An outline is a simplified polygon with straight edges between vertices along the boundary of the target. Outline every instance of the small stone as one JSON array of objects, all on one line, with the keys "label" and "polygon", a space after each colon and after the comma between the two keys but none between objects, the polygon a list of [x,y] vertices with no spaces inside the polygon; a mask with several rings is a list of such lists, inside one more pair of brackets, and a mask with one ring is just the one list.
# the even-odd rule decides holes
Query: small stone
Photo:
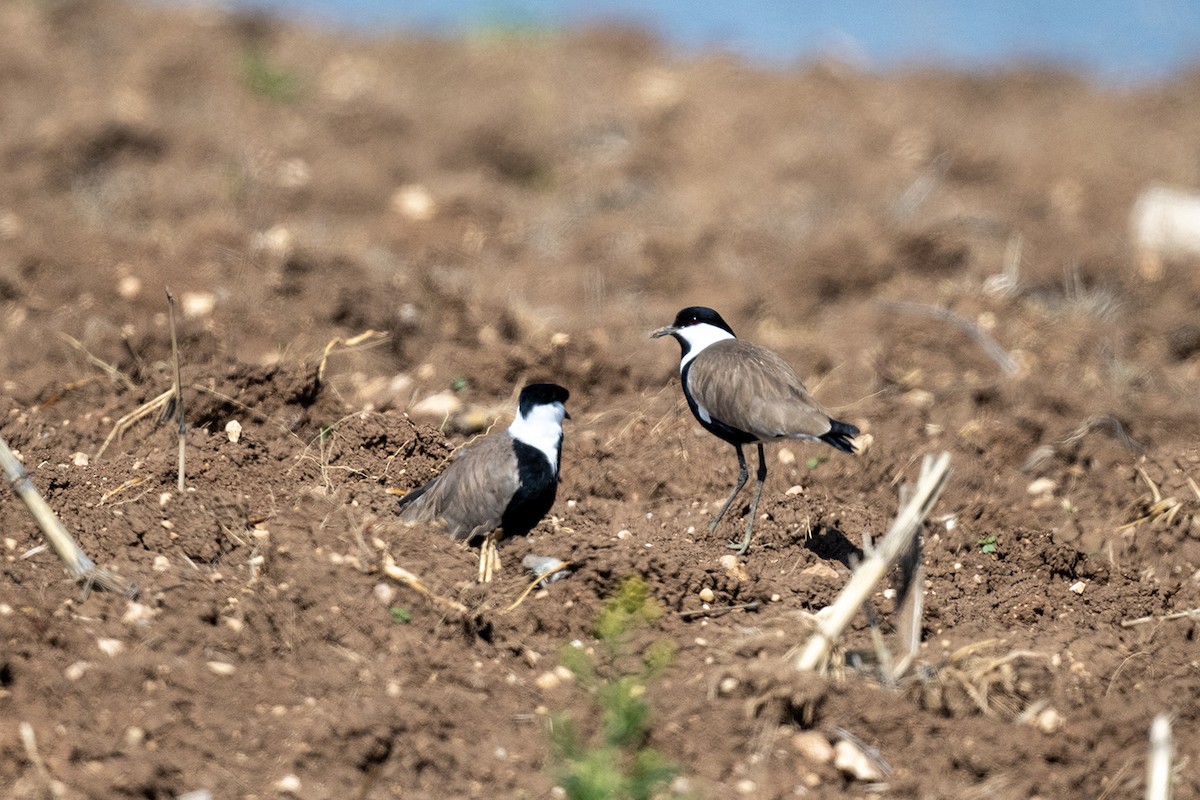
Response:
[{"label": "small stone", "polygon": [[97,640],[97,647],[106,655],[110,657],[114,657],[120,654],[125,648],[124,644],[121,640],[110,638],[101,638]]},{"label": "small stone", "polygon": [[1077,594],[1081,594],[1085,591],[1086,585],[1084,581],[1077,581],[1069,587],[1069,590]]},{"label": "small stone", "polygon": [[539,689],[546,690],[552,690],[557,688],[561,685],[562,681],[553,671],[547,671],[538,676],[535,680],[535,684]]},{"label": "small stone", "polygon": [[436,204],[432,196],[426,188],[417,184],[402,185],[393,195],[391,200],[393,211],[413,221],[427,221],[435,215],[437,208]]},{"label": "small stone", "polygon": [[866,782],[878,782],[884,779],[883,773],[876,765],[860,748],[846,740],[840,740],[834,747],[834,766],[845,774],[858,780]]},{"label": "small stone", "polygon": [[701,601],[707,603],[713,602],[715,598],[715,594],[711,588],[705,587],[700,590],[698,594]]},{"label": "small stone", "polygon": [[427,396],[412,406],[409,411],[411,416],[440,422],[448,418],[462,409],[463,404],[460,398],[452,392],[444,391]]},{"label": "small stone", "polygon": [[731,676],[727,676],[721,680],[718,686],[719,693],[726,696],[730,695],[737,689],[740,684],[738,679]]},{"label": "small stone", "polygon": [[570,669],[562,665],[554,667],[553,673],[563,682],[570,682],[574,681],[574,674]]},{"label": "small stone", "polygon": [[901,399],[908,404],[919,409],[928,409],[934,404],[935,398],[931,392],[923,389],[913,389],[903,394]]},{"label": "small stone", "polygon": [[287,774],[280,778],[275,784],[275,788],[279,791],[286,794],[298,794],[302,785],[299,777],[294,774]]},{"label": "small stone", "polygon": [[630,531],[626,529],[621,529],[616,534],[616,538],[623,540],[624,539],[628,538],[632,535]]},{"label": "small stone", "polygon": [[164,572],[170,569],[170,560],[165,556],[159,555],[154,558],[152,566],[152,570],[156,572]]},{"label": "small stone", "polygon": [[225,426],[225,432],[228,439],[231,443],[237,443],[240,439],[242,432],[242,425],[238,420],[234,419],[227,422]]},{"label": "small stone", "polygon": [[11,616],[14,612],[13,607],[6,603],[0,603],[0,616]]},{"label": "small stone", "polygon": [[389,583],[379,582],[373,588],[373,594],[376,599],[384,605],[390,605],[397,593],[396,588]]},{"label": "small stone", "polygon": [[802,494],[805,490],[802,485],[793,485],[785,491],[785,495],[790,496],[794,496]]},{"label": "small stone", "polygon": [[81,679],[86,672],[93,666],[90,662],[82,661],[77,661],[68,666],[64,671],[64,677],[68,680],[73,682]]},{"label": "small stone", "polygon": [[1050,734],[1056,732],[1061,728],[1065,721],[1063,717],[1057,710],[1052,707],[1047,707],[1036,716],[1036,725],[1043,733]]},{"label": "small stone", "polygon": [[550,338],[551,347],[555,349],[562,349],[566,347],[570,344],[570,334],[563,332],[555,332]]},{"label": "small stone", "polygon": [[133,726],[126,729],[124,736],[124,741],[127,747],[132,748],[141,747],[145,740],[145,731],[139,727]]},{"label": "small stone", "polygon": [[741,779],[735,785],[735,790],[738,794],[745,795],[752,795],[756,793],[758,788],[756,783],[752,780],[748,779]]},{"label": "small stone", "polygon": [[233,633],[239,633],[245,628],[245,624],[242,619],[235,617],[224,617],[224,623]]},{"label": "small stone", "polygon": [[834,580],[838,578],[837,572],[825,562],[818,562],[807,567],[801,571],[800,575],[809,579]]},{"label": "small stone", "polygon": [[122,617],[122,622],[128,624],[136,624],[148,622],[154,615],[154,610],[148,605],[133,601],[130,601],[125,612]]},{"label": "small stone", "polygon": [[119,280],[117,290],[119,295],[126,300],[131,300],[137,297],[140,293],[142,286],[141,280],[135,276],[130,275],[126,275]]},{"label": "small stone", "polygon": [[1027,493],[1034,496],[1048,494],[1052,493],[1057,486],[1056,480],[1046,477],[1041,477],[1031,482],[1027,488]]},{"label": "small stone", "polygon": [[798,733],[793,737],[791,742],[793,749],[810,763],[816,765],[830,764],[834,758],[834,748],[825,736],[817,731],[810,730]]},{"label": "small stone", "polygon": [[181,298],[181,305],[184,316],[191,318],[207,317],[213,312],[215,305],[215,296],[208,292],[185,292]]},{"label": "small stone", "polygon": [[236,671],[235,665],[226,662],[214,661],[207,661],[206,665],[210,671],[219,676],[228,676],[233,675]]},{"label": "small stone", "polygon": [[85,467],[89,465],[90,458],[85,452],[76,452],[72,454],[72,463],[76,466],[81,467]]},{"label": "small stone", "polygon": [[794,465],[796,462],[796,457],[794,452],[787,448],[780,448],[777,454],[777,458],[780,464],[786,466]]},{"label": "small stone", "polygon": [[171,492],[162,492],[159,496],[159,504],[161,508],[165,508],[171,500],[173,496]]}]

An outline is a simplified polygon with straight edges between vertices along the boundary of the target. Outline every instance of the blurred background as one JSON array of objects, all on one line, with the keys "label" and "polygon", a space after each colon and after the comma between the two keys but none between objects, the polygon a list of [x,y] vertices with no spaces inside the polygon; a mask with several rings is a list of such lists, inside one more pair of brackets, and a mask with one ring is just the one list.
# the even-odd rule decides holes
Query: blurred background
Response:
[{"label": "blurred background", "polygon": [[849,4],[833,0],[799,3],[765,0],[738,2],[641,2],[637,0],[403,0],[226,0],[223,7],[272,9],[289,18],[300,17],[352,28],[386,28],[458,36],[496,28],[557,29],[616,22],[650,30],[680,52],[723,49],[771,67],[817,56],[835,57],[868,68],[939,64],[970,68],[989,68],[1017,61],[1050,64],[1087,72],[1105,81],[1136,82],[1165,77],[1195,63],[1200,35],[1200,3],[1183,0],[1101,0],[1085,3],[995,0],[960,2],[953,0],[871,0]]}]

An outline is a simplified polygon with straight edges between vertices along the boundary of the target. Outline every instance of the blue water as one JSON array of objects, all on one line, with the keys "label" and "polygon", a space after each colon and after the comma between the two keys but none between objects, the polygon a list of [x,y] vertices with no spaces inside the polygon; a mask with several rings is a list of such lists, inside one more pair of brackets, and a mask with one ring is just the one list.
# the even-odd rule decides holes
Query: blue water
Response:
[{"label": "blue water", "polygon": [[872,68],[918,63],[936,63],[983,69],[1020,60],[1056,64],[1082,70],[1102,79],[1123,82],[1161,78],[1200,63],[1200,0],[975,0],[813,0],[807,3],[778,0],[700,0],[696,2],[649,2],[632,0],[393,0],[225,0],[228,6],[271,8],[286,15],[370,30],[401,29],[456,35],[496,26],[565,28],[606,19],[632,22],[657,33],[665,42],[685,52],[718,48],[764,64],[786,64],[828,53]]}]

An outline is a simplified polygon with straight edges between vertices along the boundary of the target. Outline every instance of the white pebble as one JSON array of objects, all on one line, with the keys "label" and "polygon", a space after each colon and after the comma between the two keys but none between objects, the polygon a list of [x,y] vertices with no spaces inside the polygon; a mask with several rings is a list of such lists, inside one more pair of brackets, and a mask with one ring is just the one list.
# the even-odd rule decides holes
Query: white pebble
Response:
[{"label": "white pebble", "polygon": [[144,623],[150,620],[154,615],[154,610],[150,607],[144,604],[130,600],[121,621],[127,624],[133,624]]},{"label": "white pebble", "polygon": [[627,538],[631,536],[631,532],[626,529],[622,529],[617,532],[616,535],[617,538],[622,540]]},{"label": "white pebble", "polygon": [[753,780],[747,779],[741,779],[735,785],[735,791],[740,794],[745,795],[751,795],[757,793],[757,785]]},{"label": "white pebble", "polygon": [[298,794],[302,785],[299,777],[294,774],[287,774],[280,778],[275,784],[275,788],[279,791],[288,794]]},{"label": "white pebble", "polygon": [[792,746],[795,751],[812,764],[827,764],[832,762],[834,758],[834,748],[825,736],[817,731],[810,730],[797,733],[792,739]]},{"label": "white pebble", "polygon": [[212,673],[222,676],[228,676],[233,675],[236,671],[235,665],[226,662],[214,661],[209,661],[205,664]]},{"label": "white pebble", "polygon": [[72,462],[75,466],[84,467],[89,465],[90,458],[85,452],[76,452],[72,454]]},{"label": "white pebble", "polygon": [[846,740],[840,740],[834,747],[834,766],[844,773],[858,780],[866,782],[877,782],[882,780],[885,776],[871,759],[858,747]]},{"label": "white pebble", "polygon": [[375,585],[373,589],[373,595],[378,601],[385,605],[390,605],[397,593],[397,589],[390,584],[384,582],[380,582]]},{"label": "white pebble", "polygon": [[119,295],[126,300],[132,300],[140,293],[142,285],[140,279],[135,276],[130,275],[126,275],[119,280],[117,290]]},{"label": "white pebble", "polygon": [[409,219],[416,221],[426,221],[432,218],[436,212],[436,204],[432,196],[425,187],[415,184],[400,186],[392,196],[392,207],[395,212]]},{"label": "white pebble", "polygon": [[154,558],[152,570],[156,572],[164,572],[170,569],[170,560],[165,556],[159,555]]},{"label": "white pebble", "polygon": [[781,465],[788,466],[792,465],[796,463],[796,457],[793,451],[787,448],[779,448],[777,455],[778,460]]},{"label": "white pebble", "polygon": [[721,680],[718,687],[719,693],[723,695],[730,695],[739,687],[739,680],[729,675]]},{"label": "white pebble", "polygon": [[145,742],[145,731],[139,727],[134,726],[126,729],[124,736],[124,740],[127,747],[134,748],[139,747]]},{"label": "white pebble", "polygon": [[785,495],[790,496],[795,496],[803,493],[805,488],[801,485],[793,485],[785,491]]},{"label": "white pebble", "polygon": [[211,314],[215,306],[215,296],[208,292],[185,292],[180,299],[184,316],[191,318],[205,317]]},{"label": "white pebble", "polygon": [[226,423],[225,430],[228,440],[232,443],[237,443],[240,439],[242,432],[242,425],[238,420],[234,419]]},{"label": "white pebble", "polygon": [[13,614],[14,610],[9,604],[5,603],[0,603],[0,616],[9,616]]},{"label": "white pebble", "polygon": [[1064,717],[1053,707],[1048,707],[1037,715],[1036,720],[1037,727],[1045,733],[1050,734],[1055,732],[1061,728],[1065,721]]},{"label": "white pebble", "polygon": [[82,661],[77,661],[68,666],[64,671],[65,678],[70,681],[77,681],[82,678],[85,673],[93,666],[90,662]]},{"label": "white pebble", "polygon": [[106,655],[110,657],[114,657],[120,654],[125,648],[124,643],[120,640],[112,638],[101,638],[97,640],[97,647]]},{"label": "white pebble", "polygon": [[1086,585],[1084,581],[1077,581],[1069,587],[1069,590],[1077,594],[1081,594],[1085,591]]},{"label": "white pebble", "polygon": [[708,587],[703,587],[698,594],[699,598],[702,602],[709,603],[713,602],[715,598],[715,594],[712,589]]},{"label": "white pebble", "polygon": [[1048,494],[1054,491],[1058,484],[1054,480],[1047,477],[1043,477],[1034,480],[1027,486],[1027,493],[1031,495],[1039,495]]},{"label": "white pebble", "polygon": [[535,684],[539,689],[546,690],[552,690],[561,685],[562,681],[553,671],[547,671],[538,676],[535,680]]}]

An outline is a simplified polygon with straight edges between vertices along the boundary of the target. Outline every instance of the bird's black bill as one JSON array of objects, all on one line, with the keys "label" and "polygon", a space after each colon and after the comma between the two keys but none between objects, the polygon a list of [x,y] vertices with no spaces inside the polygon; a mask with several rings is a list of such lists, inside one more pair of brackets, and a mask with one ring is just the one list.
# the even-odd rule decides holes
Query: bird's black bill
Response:
[{"label": "bird's black bill", "polygon": [[679,329],[675,326],[666,326],[653,331],[650,335],[651,338],[659,338],[665,336],[674,334]]}]

